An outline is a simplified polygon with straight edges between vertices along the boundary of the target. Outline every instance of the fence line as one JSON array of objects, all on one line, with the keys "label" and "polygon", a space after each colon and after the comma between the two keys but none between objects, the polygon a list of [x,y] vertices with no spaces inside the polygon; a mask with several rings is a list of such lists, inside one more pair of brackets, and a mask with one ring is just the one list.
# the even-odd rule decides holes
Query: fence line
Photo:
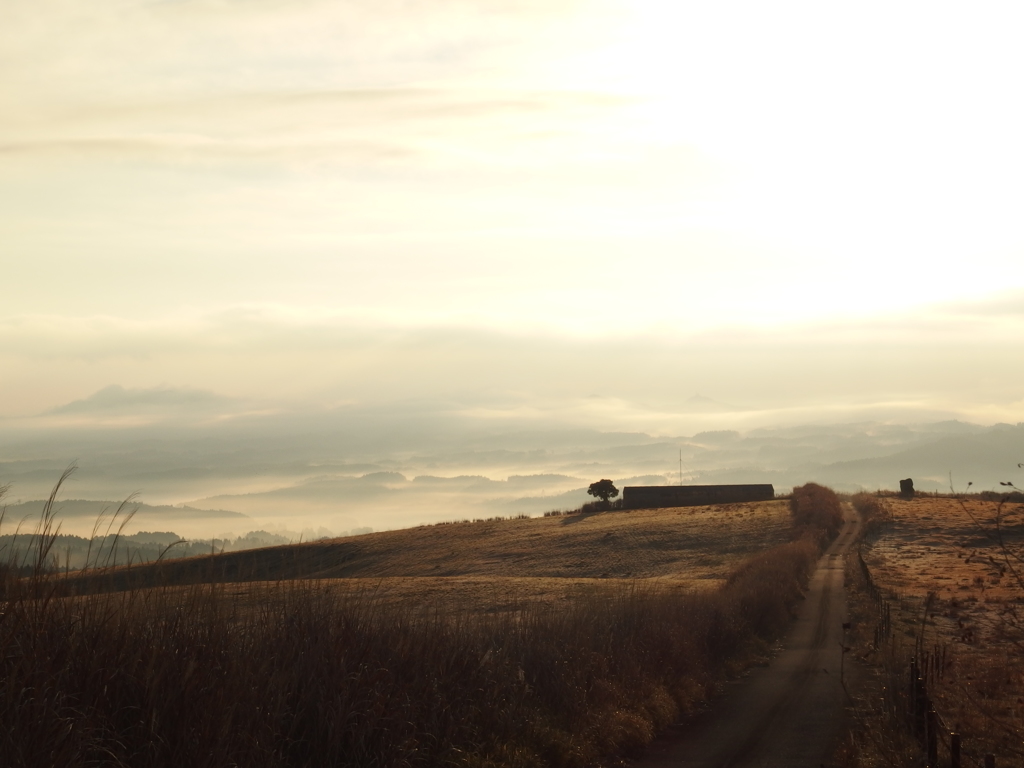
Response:
[{"label": "fence line", "polygon": [[[898,700],[903,702],[902,723],[915,737],[922,748],[928,768],[939,768],[939,745],[944,746],[950,768],[962,768],[964,756],[962,752],[962,735],[951,731],[935,709],[928,687],[943,679],[949,664],[946,645],[936,643],[926,650],[923,630],[915,640],[915,654],[910,658],[906,695],[899,695]],[[859,548],[857,554],[860,568],[866,582],[868,594],[876,604],[878,611],[874,633],[874,649],[879,649],[883,641],[892,635],[891,604],[896,596],[882,590],[876,584]],[[996,768],[995,755],[984,755],[984,763],[972,762],[980,768]],[[925,600],[925,617],[930,606],[930,600]]]},{"label": "fence line", "polygon": [[859,564],[867,586],[868,592],[878,608],[878,613],[873,640],[873,648],[878,649],[885,638],[891,636],[891,605],[889,600],[884,597],[882,592],[875,583],[868,566],[864,560],[860,548],[858,548],[857,555]]}]

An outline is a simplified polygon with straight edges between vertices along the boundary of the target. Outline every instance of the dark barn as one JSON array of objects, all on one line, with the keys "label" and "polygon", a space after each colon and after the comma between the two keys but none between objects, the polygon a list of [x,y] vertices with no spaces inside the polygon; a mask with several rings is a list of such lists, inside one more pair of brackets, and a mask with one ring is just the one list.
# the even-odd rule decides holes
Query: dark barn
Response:
[{"label": "dark barn", "polygon": [[769,484],[740,484],[736,485],[653,486],[625,487],[623,491],[623,507],[627,509],[644,509],[701,505],[725,503],[771,500],[775,497],[773,485]]}]

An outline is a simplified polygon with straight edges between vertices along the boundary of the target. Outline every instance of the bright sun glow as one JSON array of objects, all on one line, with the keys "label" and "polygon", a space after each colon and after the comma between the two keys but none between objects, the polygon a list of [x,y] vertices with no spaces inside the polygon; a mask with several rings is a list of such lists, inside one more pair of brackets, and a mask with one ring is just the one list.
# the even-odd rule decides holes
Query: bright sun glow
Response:
[{"label": "bright sun glow", "polygon": [[[1017,221],[1024,206],[1024,118],[1015,80],[1024,67],[1020,10],[1010,3],[963,8],[923,3],[581,2],[545,3],[343,3],[96,2],[86,10],[64,0],[14,3],[0,32],[0,89],[0,235],[4,239],[5,328],[64,329],[124,321],[169,328],[184,318],[296,316],[307,326],[488,330],[545,337],[689,339],[704,333],[813,334],[818,329],[901,327],[901,339],[934,325],[938,305],[977,304],[1024,289],[1024,236]],[[995,338],[1011,337],[1021,322],[1016,310],[1004,312]],[[56,330],[30,345],[38,354],[64,347]]]}]

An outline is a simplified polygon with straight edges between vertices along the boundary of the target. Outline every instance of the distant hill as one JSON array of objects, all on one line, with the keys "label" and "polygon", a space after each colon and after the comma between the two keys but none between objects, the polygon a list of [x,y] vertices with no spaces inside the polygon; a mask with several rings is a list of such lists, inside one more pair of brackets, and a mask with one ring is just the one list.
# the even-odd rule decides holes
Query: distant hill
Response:
[{"label": "distant hill", "polygon": [[[880,455],[841,461],[828,461],[835,453],[825,448],[815,448],[819,460],[811,461],[804,450],[789,449],[792,465],[782,467],[766,466],[762,456],[749,455],[749,464],[705,470],[694,474],[690,482],[697,484],[732,483],[773,483],[778,493],[810,481],[821,483],[842,492],[882,489],[898,490],[900,479],[911,477],[918,490],[949,493],[951,472],[955,491],[965,491],[971,481],[971,491],[998,490],[1002,481],[1012,481],[1024,488],[1024,470],[1016,466],[1024,460],[1024,426],[998,425],[993,427],[964,429],[958,434],[947,434],[931,437],[919,432],[915,444],[886,451]],[[765,447],[766,452],[782,454],[787,448],[771,444]],[[755,439],[749,436],[739,444],[753,443]],[[872,451],[885,450],[873,446]]]},{"label": "distant hill", "polygon": [[1024,488],[1024,471],[1016,466],[1024,460],[1024,426],[998,425],[980,433],[949,436],[884,457],[836,463],[815,469],[815,481],[836,487],[858,485],[868,488],[896,488],[900,478],[913,477],[916,489],[948,492],[950,488],[950,472],[955,491],[964,491],[970,481],[972,491],[998,490],[1000,481],[1011,481]]},{"label": "distant hill", "polygon": [[[94,538],[59,533],[52,536],[47,563],[48,568],[77,570],[92,567],[102,567],[126,563],[143,564],[165,559],[175,559],[207,555],[215,551],[233,551],[289,544],[292,539],[265,531],[255,531],[229,539],[187,540],[172,531],[142,531],[132,534],[104,533],[105,525]],[[28,526],[17,533],[0,533],[0,563],[18,567],[33,566],[37,560],[41,538],[32,532],[33,528]]]},{"label": "distant hill", "polygon": [[[1022,428],[1008,425],[990,427],[947,420],[907,424],[871,421],[749,429],[712,428],[712,418],[707,429],[689,436],[606,433],[583,429],[539,430],[508,429],[448,431],[442,424],[421,440],[398,441],[401,432],[387,432],[387,445],[350,446],[346,422],[326,421],[315,429],[304,422],[286,433],[238,431],[137,434],[130,440],[123,431],[95,443],[68,433],[64,442],[9,444],[11,437],[0,429],[0,483],[12,485],[8,500],[45,497],[71,456],[81,456],[84,464],[63,492],[80,498],[115,499],[131,489],[142,489],[148,499],[184,501],[192,508],[143,506],[136,529],[175,530],[190,538],[221,537],[253,529],[315,531],[315,537],[366,528],[402,528],[430,522],[575,508],[590,500],[585,489],[597,479],[612,479],[617,487],[680,482],[680,469],[690,484],[771,483],[780,492],[809,481],[823,482],[841,491],[898,487],[898,480],[910,476],[925,490],[948,490],[950,470],[957,487],[995,488],[1000,480],[1014,479],[1017,462],[1024,461]],[[80,509],[77,502],[64,502],[65,532],[86,535],[104,502]],[[38,513],[42,502],[12,507],[7,521]],[[690,405],[724,412],[733,406],[696,399]]]},{"label": "distant hill", "polygon": [[[242,513],[220,509],[204,509],[186,506],[152,505],[141,503],[133,503],[126,506],[126,512],[137,508],[130,529],[172,530],[180,524],[200,521],[236,527],[243,527],[252,520]],[[74,529],[77,533],[89,528],[103,515],[105,519],[97,533],[104,534],[110,517],[117,510],[121,502],[88,500],[60,500],[55,506],[57,521],[65,523],[65,529]],[[20,523],[24,532],[30,532],[41,515],[45,502],[41,499],[7,505],[4,526],[0,534],[13,533],[13,529]],[[115,522],[110,532],[116,532],[119,522]]]}]

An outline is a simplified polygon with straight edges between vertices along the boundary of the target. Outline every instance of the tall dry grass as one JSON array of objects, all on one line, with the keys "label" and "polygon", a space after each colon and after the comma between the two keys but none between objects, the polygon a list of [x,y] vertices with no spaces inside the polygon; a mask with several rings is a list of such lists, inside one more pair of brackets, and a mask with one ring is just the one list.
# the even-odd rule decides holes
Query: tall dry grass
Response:
[{"label": "tall dry grass", "polygon": [[25,579],[7,574],[0,604],[0,753],[6,766],[582,766],[640,750],[662,726],[705,704],[719,682],[784,630],[818,554],[817,536],[806,536],[748,559],[715,593],[678,593],[642,581],[616,592],[587,595],[555,610],[533,607],[480,616],[442,605],[412,614],[384,606],[372,592],[339,594],[314,581],[250,584],[245,601],[237,599],[238,585],[199,584],[67,597],[64,576],[38,567]]}]

